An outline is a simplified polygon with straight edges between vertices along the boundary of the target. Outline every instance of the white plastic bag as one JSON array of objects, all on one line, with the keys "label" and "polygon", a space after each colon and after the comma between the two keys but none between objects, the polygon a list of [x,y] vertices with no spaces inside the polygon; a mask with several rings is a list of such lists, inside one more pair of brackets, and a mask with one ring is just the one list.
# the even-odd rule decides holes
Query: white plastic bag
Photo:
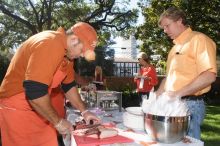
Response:
[{"label": "white plastic bag", "polygon": [[154,92],[150,92],[149,99],[147,100],[143,100],[142,107],[144,113],[147,113],[155,115],[168,116],[186,116],[188,113],[188,109],[186,105],[185,101],[179,100],[181,99],[177,97],[175,98],[171,98],[165,93],[161,94],[160,96],[156,97],[156,95]]}]

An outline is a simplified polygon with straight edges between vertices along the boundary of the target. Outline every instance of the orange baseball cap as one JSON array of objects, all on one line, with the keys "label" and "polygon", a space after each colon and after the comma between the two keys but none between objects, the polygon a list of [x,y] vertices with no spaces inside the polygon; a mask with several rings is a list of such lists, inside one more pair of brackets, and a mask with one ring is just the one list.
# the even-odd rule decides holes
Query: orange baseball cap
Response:
[{"label": "orange baseball cap", "polygon": [[71,29],[76,36],[78,36],[78,37],[83,44],[84,45],[83,52],[84,54],[87,50],[94,51],[95,48],[97,43],[97,34],[95,30],[92,26],[87,23],[83,22],[79,22],[77,23],[71,27]]}]

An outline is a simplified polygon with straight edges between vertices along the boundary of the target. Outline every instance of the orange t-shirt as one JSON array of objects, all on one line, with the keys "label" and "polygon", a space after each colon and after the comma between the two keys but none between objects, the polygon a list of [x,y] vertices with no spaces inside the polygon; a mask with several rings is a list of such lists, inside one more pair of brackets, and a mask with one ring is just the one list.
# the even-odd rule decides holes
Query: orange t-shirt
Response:
[{"label": "orange t-shirt", "polygon": [[[214,42],[208,37],[200,32],[193,31],[189,28],[183,32],[178,38],[173,41],[175,45],[174,46],[169,53],[167,63],[167,76],[165,86],[165,91],[175,91],[180,89],[191,82],[203,72],[206,71],[217,73],[216,58],[216,46]],[[195,94],[196,95],[200,95],[209,91],[211,87],[211,86],[208,87],[203,89]]]},{"label": "orange t-shirt", "polygon": [[19,93],[24,92],[23,83],[24,80],[30,80],[35,81],[46,84],[46,85],[50,86],[52,82],[53,77],[57,70],[60,69],[65,72],[67,75],[63,82],[68,84],[74,80],[73,73],[73,62],[68,61],[64,58],[65,52],[67,45],[65,32],[63,28],[60,28],[56,31],[44,31],[32,36],[21,45],[12,59],[4,79],[1,85],[0,90],[0,98],[9,97],[15,95]]}]

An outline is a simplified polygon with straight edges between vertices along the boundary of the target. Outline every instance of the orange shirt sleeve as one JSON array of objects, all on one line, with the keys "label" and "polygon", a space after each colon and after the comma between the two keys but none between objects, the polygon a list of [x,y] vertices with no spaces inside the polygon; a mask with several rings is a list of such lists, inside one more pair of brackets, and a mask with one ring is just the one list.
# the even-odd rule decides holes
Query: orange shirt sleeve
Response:
[{"label": "orange shirt sleeve", "polygon": [[208,70],[212,72],[217,73],[216,60],[216,46],[214,42],[211,39],[204,35],[199,35],[194,38],[195,39],[194,48],[196,48],[197,55],[197,59],[196,62],[198,63],[197,68],[199,74],[203,72]]},{"label": "orange shirt sleeve", "polygon": [[50,85],[51,82],[53,78],[53,76],[55,72],[59,66],[63,58],[64,50],[62,45],[52,40],[46,39],[44,40],[43,40],[34,44],[34,45],[29,48],[32,48],[26,51],[32,51],[31,55],[28,62],[27,67],[25,74],[25,80],[31,80],[43,83],[49,85]]}]

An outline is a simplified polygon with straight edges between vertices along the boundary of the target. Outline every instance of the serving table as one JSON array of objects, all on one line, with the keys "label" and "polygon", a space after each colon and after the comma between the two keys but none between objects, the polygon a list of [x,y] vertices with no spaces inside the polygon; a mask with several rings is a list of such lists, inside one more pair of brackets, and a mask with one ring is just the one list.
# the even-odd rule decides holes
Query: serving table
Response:
[{"label": "serving table", "polygon": [[[117,110],[103,111],[97,108],[96,110],[95,108],[90,110],[95,113],[102,119],[102,123],[110,123],[115,124],[115,127],[118,131],[118,135],[125,138],[124,142],[122,138],[123,143],[121,142],[114,141],[114,139],[110,139],[108,143],[101,143],[79,144],[79,141],[76,140],[73,135],[66,136],[64,139],[65,146],[98,146],[96,145],[105,146],[204,146],[204,142],[201,141],[191,137],[187,136],[188,139],[190,139],[191,143],[183,143],[182,141],[172,144],[167,144],[155,142],[154,143],[151,139],[146,133],[145,131],[137,130],[126,127],[123,124],[122,116],[125,111],[119,112],[119,110]],[[79,118],[80,113],[79,115],[78,111],[68,107],[67,112],[67,120],[71,121],[73,124],[77,118]]]}]

